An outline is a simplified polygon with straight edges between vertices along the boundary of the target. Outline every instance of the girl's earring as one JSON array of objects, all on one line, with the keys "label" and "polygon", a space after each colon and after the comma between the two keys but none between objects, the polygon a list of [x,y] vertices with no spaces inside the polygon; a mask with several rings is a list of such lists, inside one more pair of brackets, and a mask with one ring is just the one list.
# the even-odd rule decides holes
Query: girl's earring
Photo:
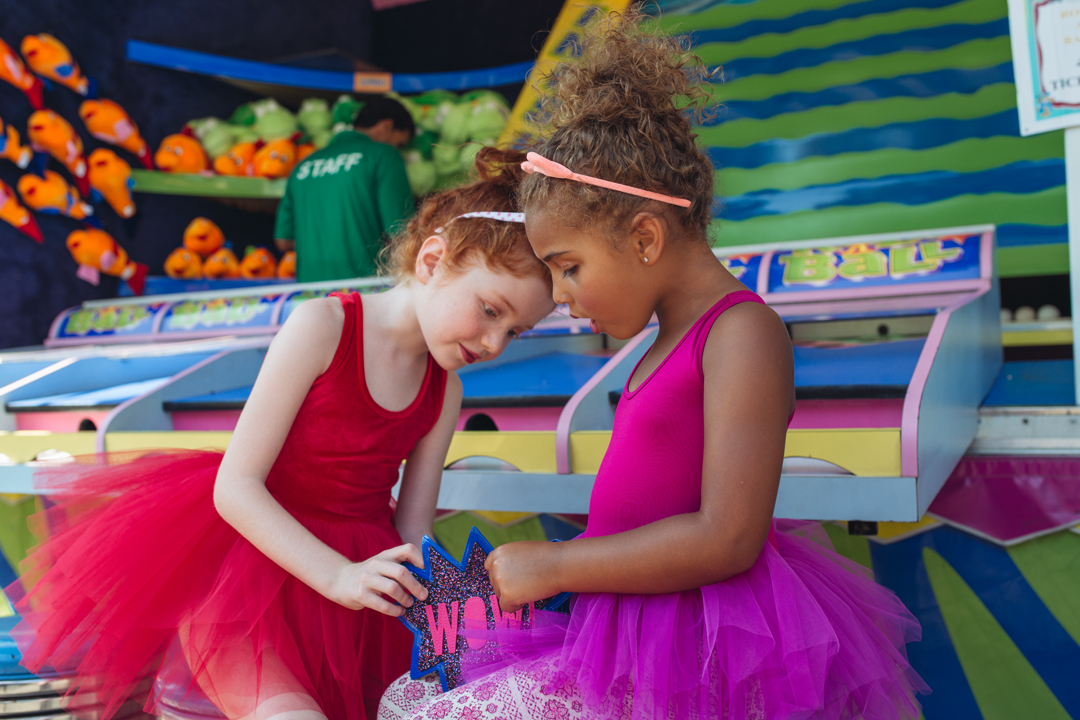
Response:
[{"label": "girl's earring", "polygon": [[644,259],[643,257],[643,262],[646,264],[648,264],[648,259],[646,256]]}]

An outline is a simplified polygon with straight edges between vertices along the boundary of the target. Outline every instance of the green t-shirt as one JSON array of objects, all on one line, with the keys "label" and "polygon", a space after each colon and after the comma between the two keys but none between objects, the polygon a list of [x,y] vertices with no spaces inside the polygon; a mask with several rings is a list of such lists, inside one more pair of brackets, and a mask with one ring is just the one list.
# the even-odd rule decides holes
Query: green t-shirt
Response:
[{"label": "green t-shirt", "polygon": [[397,150],[353,130],[338,133],[325,148],[310,155],[292,171],[277,212],[275,238],[296,241],[297,281],[308,282],[372,276],[376,274],[376,260],[385,238],[413,213],[414,204],[403,160]]}]

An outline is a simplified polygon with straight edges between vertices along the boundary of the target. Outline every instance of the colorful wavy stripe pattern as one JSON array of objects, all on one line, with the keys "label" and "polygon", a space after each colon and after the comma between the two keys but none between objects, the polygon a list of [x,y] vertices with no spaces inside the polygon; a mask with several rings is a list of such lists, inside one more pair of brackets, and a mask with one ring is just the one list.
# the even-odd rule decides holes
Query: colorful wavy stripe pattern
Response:
[{"label": "colorful wavy stripe pattern", "polygon": [[725,246],[984,223],[998,224],[999,272],[1004,275],[1068,273],[1063,135],[1059,132],[1020,138],[1005,0],[761,0],[711,3],[692,12],[678,12],[679,2],[660,0],[661,24],[671,32],[686,33],[704,62],[722,68],[724,82],[714,85],[715,115],[697,128],[700,140],[718,169],[713,242]]}]

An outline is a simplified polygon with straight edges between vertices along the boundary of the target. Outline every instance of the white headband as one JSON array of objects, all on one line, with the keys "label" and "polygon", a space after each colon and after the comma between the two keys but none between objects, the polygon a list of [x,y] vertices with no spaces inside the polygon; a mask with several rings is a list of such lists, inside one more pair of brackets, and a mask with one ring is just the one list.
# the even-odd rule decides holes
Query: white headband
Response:
[{"label": "white headband", "polygon": [[[458,219],[479,217],[508,222],[525,223],[524,213],[516,212],[475,211],[463,214],[452,218],[447,225]],[[444,231],[446,227],[437,227],[434,232],[439,233]]]}]

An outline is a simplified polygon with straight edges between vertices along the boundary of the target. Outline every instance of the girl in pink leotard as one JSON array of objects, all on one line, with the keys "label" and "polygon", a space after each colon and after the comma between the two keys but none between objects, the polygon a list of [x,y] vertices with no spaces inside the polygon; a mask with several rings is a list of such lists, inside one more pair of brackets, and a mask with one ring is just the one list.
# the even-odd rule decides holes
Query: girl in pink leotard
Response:
[{"label": "girl in pink leotard", "polygon": [[654,345],[629,378],[616,412],[612,439],[594,483],[587,531],[565,543],[511,543],[495,549],[487,563],[503,611],[564,591],[577,592],[569,616],[541,612],[532,632],[497,630],[503,662],[466,667],[467,684],[441,695],[435,682],[402,678],[386,690],[379,718],[481,718],[574,720],[578,718],[885,719],[919,717],[915,692],[928,690],[906,661],[905,642],[919,637],[919,624],[892,593],[876,584],[865,570],[836,554],[818,524],[772,521],[787,427],[795,402],[791,343],[782,321],[714,258],[705,234],[713,213],[713,167],[695,145],[689,119],[677,109],[704,99],[699,75],[679,42],[643,29],[636,18],[603,23],[586,34],[578,60],[556,69],[550,131],[525,166],[532,171],[519,192],[531,246],[553,271],[555,300],[615,338],[631,338],[656,314],[660,326]]}]

